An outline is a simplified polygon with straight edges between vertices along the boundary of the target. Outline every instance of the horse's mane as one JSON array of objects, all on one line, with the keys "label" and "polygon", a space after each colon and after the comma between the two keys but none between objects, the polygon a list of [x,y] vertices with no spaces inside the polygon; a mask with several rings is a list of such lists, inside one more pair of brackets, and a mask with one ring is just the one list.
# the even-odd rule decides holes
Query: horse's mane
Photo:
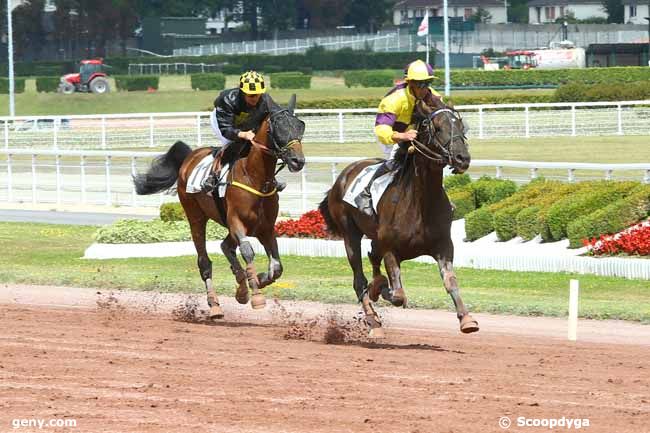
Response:
[{"label": "horse's mane", "polygon": [[[441,97],[428,93],[424,99],[417,101],[414,110],[412,117],[412,123],[416,123],[418,132],[422,122],[429,114],[435,110],[445,108],[454,109],[443,102]],[[413,176],[415,172],[414,167],[414,154],[408,154],[407,147],[403,145],[397,152],[395,156],[398,166],[394,181],[396,183],[410,184]],[[422,104],[431,110],[427,113],[422,110]]]}]

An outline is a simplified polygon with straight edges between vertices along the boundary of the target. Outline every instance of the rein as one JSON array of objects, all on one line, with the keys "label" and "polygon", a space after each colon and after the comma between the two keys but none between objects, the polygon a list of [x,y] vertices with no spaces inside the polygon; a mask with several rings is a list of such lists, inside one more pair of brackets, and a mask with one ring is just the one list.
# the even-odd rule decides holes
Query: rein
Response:
[{"label": "rein", "polygon": [[[444,112],[449,113],[456,117],[456,113],[452,109],[446,108],[442,108],[435,111],[429,115],[427,120],[421,123],[425,123],[429,132],[429,139],[427,144],[433,144],[436,146],[436,150],[431,149],[425,144],[416,139],[412,140],[412,144],[409,148],[409,152],[416,151],[428,159],[436,163],[444,165],[452,165],[452,158],[447,146],[454,140],[454,130],[453,125],[450,129],[451,133],[450,137],[443,145],[435,139],[436,135],[434,131],[433,122],[434,117]],[[452,119],[448,118],[450,123]]]}]

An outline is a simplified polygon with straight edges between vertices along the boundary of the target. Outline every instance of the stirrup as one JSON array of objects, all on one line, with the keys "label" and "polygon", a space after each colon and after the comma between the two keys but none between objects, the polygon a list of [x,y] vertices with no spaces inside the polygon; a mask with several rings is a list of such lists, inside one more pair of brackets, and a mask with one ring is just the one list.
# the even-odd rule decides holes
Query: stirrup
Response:
[{"label": "stirrup", "polygon": [[201,191],[207,193],[215,190],[217,186],[218,179],[216,174],[212,173],[205,179],[201,185]]}]

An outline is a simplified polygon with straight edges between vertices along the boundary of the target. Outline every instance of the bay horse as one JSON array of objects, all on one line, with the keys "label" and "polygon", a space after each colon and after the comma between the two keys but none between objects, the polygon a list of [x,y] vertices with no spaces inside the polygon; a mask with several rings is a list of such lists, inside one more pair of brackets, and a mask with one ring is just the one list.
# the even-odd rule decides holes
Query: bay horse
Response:
[{"label": "bay horse", "polygon": [[[467,333],[478,331],[478,323],[471,317],[460,296],[457,279],[453,268],[454,248],[450,233],[453,209],[443,187],[443,167],[450,165],[455,173],[464,173],[468,168],[471,160],[461,114],[447,106],[438,98],[429,98],[428,102],[417,101],[413,119],[419,119],[417,138],[410,145],[407,152],[398,152],[399,169],[377,205],[377,218],[368,216],[343,200],[346,191],[360,171],[370,165],[378,163],[381,159],[364,159],[351,164],[343,170],[319,207],[329,231],[343,237],[348,260],[353,272],[353,286],[359,301],[362,305],[370,337],[379,338],[384,336],[381,322],[370,301],[376,302],[380,295],[396,306],[406,306],[406,296],[401,280],[400,265],[402,261],[425,255],[432,256],[437,262],[444,286],[454,303],[461,331]],[[361,240],[364,235],[371,239],[371,250],[368,255],[373,268],[373,279],[369,286],[362,267]],[[380,273],[383,260],[390,282]]]},{"label": "bay horse", "polygon": [[[292,172],[300,171],[305,163],[301,140],[304,133],[305,123],[293,115],[295,96],[291,101],[288,109],[279,109],[272,112],[263,120],[257,131],[247,156],[235,161],[228,174],[228,185],[224,198],[216,198],[203,192],[187,193],[186,188],[189,176],[196,165],[213,150],[209,146],[193,150],[181,141],[176,142],[165,154],[155,159],[146,173],[135,175],[133,179],[137,194],[152,194],[171,188],[176,182],[178,196],[190,225],[192,238],[197,252],[199,273],[205,285],[211,320],[223,318],[224,313],[220,306],[212,281],[212,264],[206,250],[206,225],[209,218],[226,227],[229,232],[221,244],[221,249],[229,262],[237,283],[236,298],[239,303],[246,304],[249,299],[249,287],[252,291],[251,306],[256,309],[265,307],[265,298],[260,290],[281,276],[283,270],[274,228],[279,208],[275,177],[278,158]],[[248,237],[256,237],[264,247],[269,261],[268,272],[257,274],[254,263],[255,254]],[[241,265],[236,254],[237,246],[246,264],[245,270]]]}]

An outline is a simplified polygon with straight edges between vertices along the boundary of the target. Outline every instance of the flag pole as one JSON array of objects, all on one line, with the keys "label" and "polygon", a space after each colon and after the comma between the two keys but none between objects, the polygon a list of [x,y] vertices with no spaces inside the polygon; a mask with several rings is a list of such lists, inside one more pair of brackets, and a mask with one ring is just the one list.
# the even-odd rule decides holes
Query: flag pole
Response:
[{"label": "flag pole", "polygon": [[429,56],[430,46],[429,37],[429,33],[427,33],[426,38],[426,63],[429,64]]},{"label": "flag pole", "polygon": [[450,79],[449,40],[448,12],[448,1],[444,0],[443,4],[444,38],[444,52],[445,74],[445,96],[449,96],[450,92]]}]

